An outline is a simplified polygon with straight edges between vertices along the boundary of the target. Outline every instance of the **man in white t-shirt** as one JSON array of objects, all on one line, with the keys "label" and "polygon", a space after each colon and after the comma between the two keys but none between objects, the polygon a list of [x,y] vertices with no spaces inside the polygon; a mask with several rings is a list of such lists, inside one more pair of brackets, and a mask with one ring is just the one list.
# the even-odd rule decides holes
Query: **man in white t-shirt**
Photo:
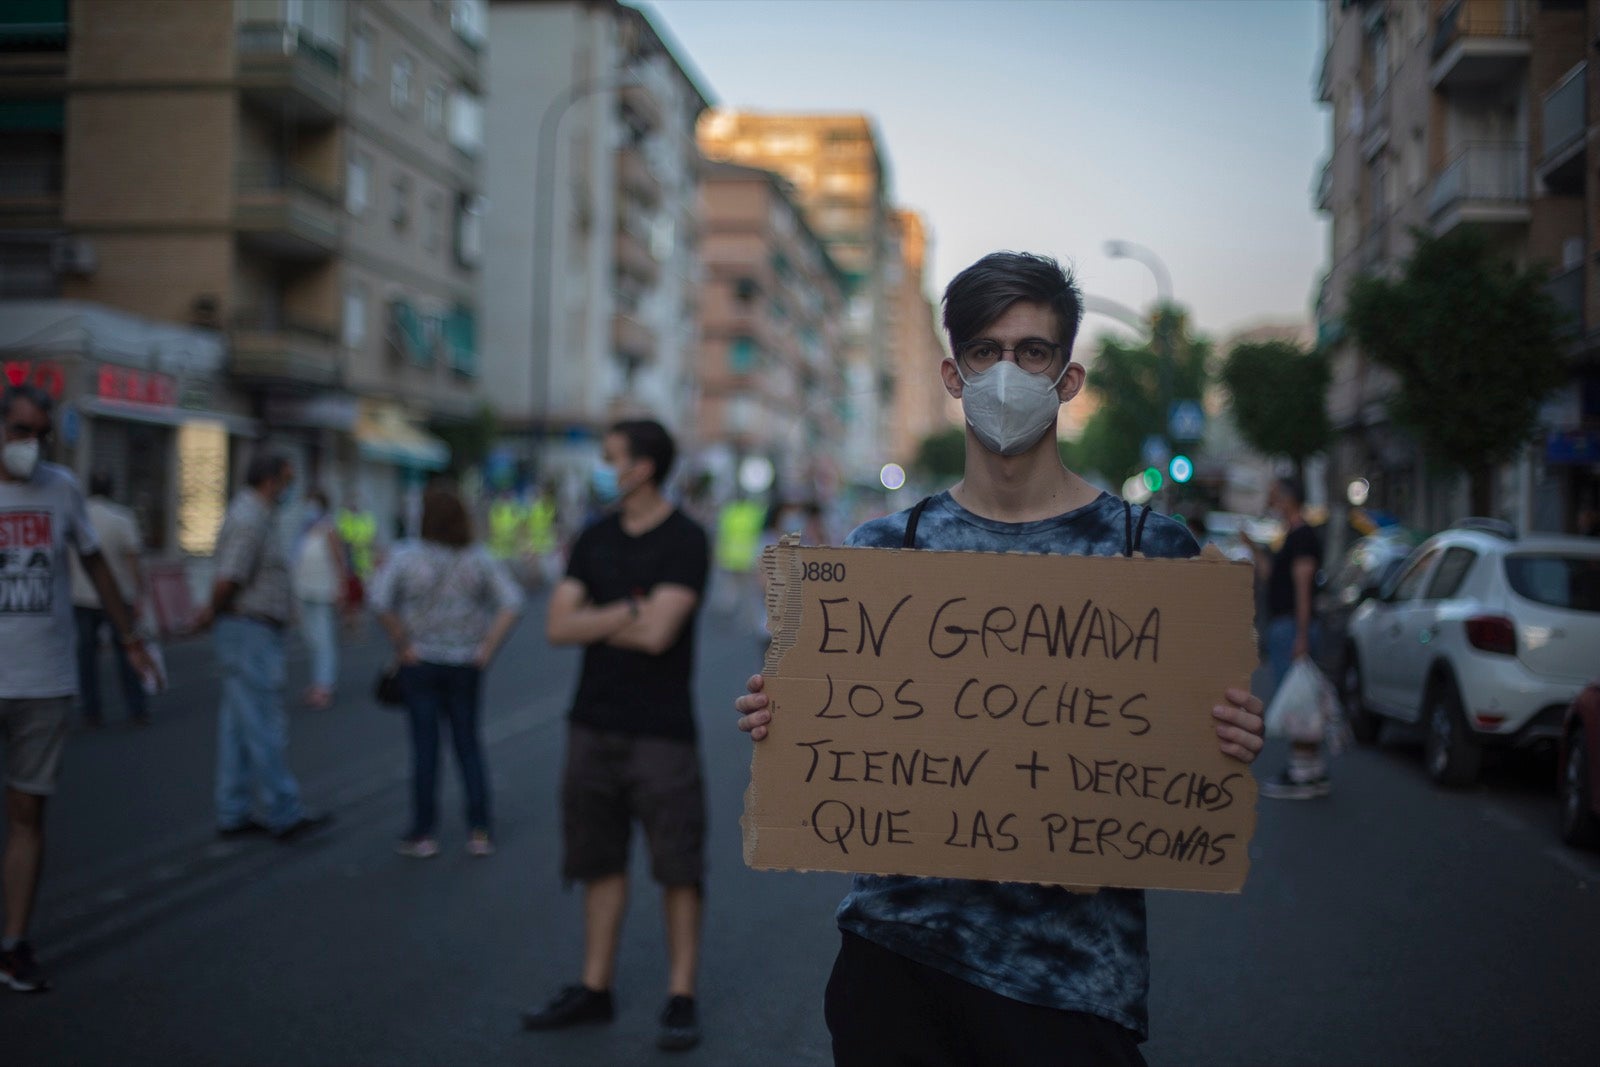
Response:
[{"label": "man in white t-shirt", "polygon": [[9,386],[0,395],[0,623],[0,743],[4,746],[6,841],[3,863],[4,924],[0,940],[0,984],[22,992],[39,992],[49,987],[24,939],[37,892],[43,852],[45,800],[54,792],[71,707],[78,685],[74,652],[75,628],[70,591],[69,552],[78,554],[136,671],[153,674],[154,667],[133,626],[88,516],[81,489],[69,469],[39,460],[52,431],[50,396],[31,386]]},{"label": "man in white t-shirt", "polygon": [[[112,501],[113,481],[108,473],[99,470],[91,474],[87,511],[89,522],[99,537],[102,554],[113,575],[124,603],[130,606],[136,621],[144,591],[144,577],[140,559],[142,539],[135,514],[129,509]],[[82,562],[72,557],[72,597],[77,628],[77,662],[80,706],[86,723],[98,728],[103,722],[99,681],[99,650],[103,630],[110,620]],[[121,642],[114,643],[125,709],[132,723],[146,726],[150,721],[147,696],[141,677],[133,666]]]}]

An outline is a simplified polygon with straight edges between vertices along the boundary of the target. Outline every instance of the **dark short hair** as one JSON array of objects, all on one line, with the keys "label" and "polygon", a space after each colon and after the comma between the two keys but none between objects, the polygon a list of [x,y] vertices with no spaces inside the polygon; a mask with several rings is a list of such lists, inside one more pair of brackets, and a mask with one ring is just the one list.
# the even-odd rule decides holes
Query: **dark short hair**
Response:
[{"label": "dark short hair", "polygon": [[1274,484],[1280,491],[1291,498],[1297,507],[1305,504],[1306,494],[1303,484],[1297,477],[1290,475],[1276,477]]},{"label": "dark short hair", "polygon": [[611,426],[607,433],[619,435],[625,439],[629,456],[633,459],[650,459],[653,463],[652,481],[659,487],[664,484],[675,460],[677,450],[674,440],[665,428],[655,420],[642,419],[619,421]]},{"label": "dark short hair", "polygon": [[114,493],[114,481],[112,475],[104,470],[96,470],[90,473],[89,482],[89,490],[91,496],[111,497]]},{"label": "dark short hair", "polygon": [[1058,319],[1059,341],[1069,355],[1084,314],[1082,294],[1070,270],[1063,268],[1054,258],[1028,253],[1001,251],[987,255],[958,274],[947,286],[944,296],[943,324],[953,347],[973,339],[1019,301],[1036,302],[1050,307]]},{"label": "dark short hair", "polygon": [[425,490],[422,503],[421,534],[422,540],[457,548],[466,547],[473,542],[473,532],[470,518],[460,496],[453,486],[445,483],[436,483]]},{"label": "dark short hair", "polygon": [[0,418],[9,417],[16,401],[28,401],[42,413],[48,416],[52,413],[54,403],[48,392],[32,384],[7,384],[0,396]]},{"label": "dark short hair", "polygon": [[257,488],[282,475],[290,466],[290,459],[282,453],[268,451],[253,456],[246,468],[245,481],[250,488]]}]

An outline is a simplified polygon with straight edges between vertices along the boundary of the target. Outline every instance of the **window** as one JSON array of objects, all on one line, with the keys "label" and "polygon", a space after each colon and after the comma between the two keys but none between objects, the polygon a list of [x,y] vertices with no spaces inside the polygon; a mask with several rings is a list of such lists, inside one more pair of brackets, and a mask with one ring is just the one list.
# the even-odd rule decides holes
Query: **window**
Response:
[{"label": "window", "polygon": [[411,183],[409,175],[402,173],[395,175],[391,182],[392,196],[392,207],[391,220],[396,231],[404,229],[409,224]]},{"label": "window", "polygon": [[1387,598],[1394,601],[1415,600],[1422,591],[1423,581],[1432,565],[1439,555],[1439,549],[1433,549],[1419,558],[1402,573],[1392,595]]},{"label": "window", "polygon": [[364,85],[370,80],[373,37],[370,28],[361,25],[354,31],[351,50],[351,78],[356,85]]},{"label": "window", "polygon": [[361,153],[354,153],[349,159],[347,165],[346,194],[346,208],[352,215],[359,215],[363,213],[368,202],[371,165],[371,158]]},{"label": "window", "polygon": [[483,218],[486,206],[483,197],[463,192],[459,198],[456,219],[456,259],[463,267],[476,268],[481,261],[483,245]]},{"label": "window", "polygon": [[344,296],[342,335],[343,344],[348,348],[358,348],[363,345],[366,335],[367,302],[364,288],[353,285],[346,289]]},{"label": "window", "polygon": [[486,40],[487,8],[487,0],[452,0],[451,15],[452,28],[463,41],[473,48],[481,48]]},{"label": "window", "polygon": [[458,88],[449,95],[449,140],[453,147],[470,156],[476,156],[482,149],[484,142],[484,111],[481,99],[463,89]]},{"label": "window", "polygon": [[729,351],[729,368],[732,373],[739,374],[747,374],[754,370],[757,356],[757,349],[754,340],[748,337],[738,337],[732,341]]},{"label": "window", "polygon": [[428,87],[424,100],[424,126],[431,133],[438,133],[442,131],[444,122],[445,92],[444,87],[440,84],[436,83]]},{"label": "window", "polygon": [[413,72],[413,60],[407,55],[402,54],[394,60],[391,69],[391,103],[395,110],[406,113],[411,107]]},{"label": "window", "polygon": [[437,252],[443,242],[444,220],[443,195],[434,191],[426,196],[425,227],[423,238],[423,247],[426,252]]},{"label": "window", "polygon": [[1600,559],[1592,556],[1512,555],[1505,558],[1506,577],[1516,596],[1541,604],[1581,612],[1600,612]]},{"label": "window", "polygon": [[1454,598],[1477,557],[1476,553],[1469,549],[1461,547],[1452,547],[1445,552],[1427,590],[1426,600]]}]

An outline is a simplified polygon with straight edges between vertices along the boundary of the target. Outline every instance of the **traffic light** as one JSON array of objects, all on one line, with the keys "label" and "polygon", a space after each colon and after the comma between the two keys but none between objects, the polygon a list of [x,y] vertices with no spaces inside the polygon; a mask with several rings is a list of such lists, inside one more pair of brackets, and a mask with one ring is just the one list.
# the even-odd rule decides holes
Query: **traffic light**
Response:
[{"label": "traffic light", "polygon": [[1186,455],[1178,454],[1173,456],[1169,464],[1169,473],[1173,481],[1178,484],[1187,483],[1194,475],[1194,464]]},{"label": "traffic light", "polygon": [[1144,471],[1142,476],[1144,484],[1147,490],[1152,493],[1158,492],[1161,488],[1163,479],[1161,472],[1154,466],[1148,468]]}]

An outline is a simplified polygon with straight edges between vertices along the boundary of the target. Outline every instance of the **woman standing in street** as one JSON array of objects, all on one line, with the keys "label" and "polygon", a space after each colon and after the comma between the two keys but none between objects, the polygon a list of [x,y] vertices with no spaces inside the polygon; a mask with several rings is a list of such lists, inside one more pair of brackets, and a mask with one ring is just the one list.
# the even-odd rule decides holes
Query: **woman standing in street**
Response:
[{"label": "woman standing in street", "polygon": [[338,638],[336,615],[346,587],[345,548],[330,514],[328,497],[320,488],[307,493],[307,524],[297,544],[293,574],[294,591],[298,600],[301,631],[310,655],[311,683],[303,699],[306,706],[319,710],[328,708],[332,703],[338,675]]},{"label": "woman standing in street", "polygon": [[435,832],[440,721],[448,723],[466,795],[470,855],[487,856],[493,852],[488,791],[479,727],[482,675],[518,618],[524,601],[521,589],[483,546],[474,543],[467,511],[455,489],[435,485],[424,494],[420,540],[401,542],[376,576],[368,596],[395,649],[399,665],[399,689],[410,718],[413,747],[413,799],[411,827],[396,847],[400,854],[423,859],[438,854]]}]

